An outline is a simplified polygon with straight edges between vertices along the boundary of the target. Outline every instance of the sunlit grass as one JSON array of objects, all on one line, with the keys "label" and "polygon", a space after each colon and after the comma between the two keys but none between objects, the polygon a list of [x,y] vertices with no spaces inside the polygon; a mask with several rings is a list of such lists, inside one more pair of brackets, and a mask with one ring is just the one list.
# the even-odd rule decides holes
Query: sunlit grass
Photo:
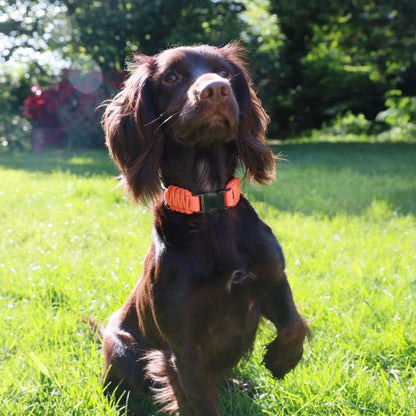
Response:
[{"label": "sunlit grass", "polygon": [[[308,144],[279,147],[289,161],[279,163],[278,181],[270,187],[255,189],[246,185],[246,191],[262,218],[271,225],[285,252],[289,277],[296,301],[302,314],[310,319],[314,335],[312,343],[306,345],[304,358],[296,370],[281,381],[274,380],[261,364],[264,343],[273,337],[273,328],[267,323],[261,326],[252,357],[238,369],[237,376],[252,383],[254,396],[236,391],[220,390],[222,414],[229,416],[294,415],[416,415],[416,220],[416,145]],[[0,155],[0,379],[0,415],[117,415],[116,409],[103,398],[99,379],[103,363],[100,348],[79,318],[89,316],[104,322],[124,301],[142,270],[142,261],[150,242],[151,215],[148,209],[134,206],[116,186],[113,164],[104,152],[59,152],[42,155]]]}]

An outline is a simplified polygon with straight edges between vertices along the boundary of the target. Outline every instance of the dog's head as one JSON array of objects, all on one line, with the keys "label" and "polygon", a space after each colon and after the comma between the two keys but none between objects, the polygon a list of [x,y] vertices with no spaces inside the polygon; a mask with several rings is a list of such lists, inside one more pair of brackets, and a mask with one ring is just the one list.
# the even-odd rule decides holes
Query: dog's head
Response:
[{"label": "dog's head", "polygon": [[234,43],[221,48],[208,46],[182,47],[167,50],[155,56],[136,55],[131,73],[120,93],[107,106],[103,120],[106,142],[112,156],[122,173],[126,185],[138,201],[152,199],[160,190],[160,163],[166,141],[173,140],[185,147],[208,146],[214,142],[235,143],[236,158],[241,162],[251,179],[260,183],[265,183],[272,179],[274,171],[274,157],[269,147],[265,145],[265,132],[268,118],[252,87],[243,57],[243,49]]}]

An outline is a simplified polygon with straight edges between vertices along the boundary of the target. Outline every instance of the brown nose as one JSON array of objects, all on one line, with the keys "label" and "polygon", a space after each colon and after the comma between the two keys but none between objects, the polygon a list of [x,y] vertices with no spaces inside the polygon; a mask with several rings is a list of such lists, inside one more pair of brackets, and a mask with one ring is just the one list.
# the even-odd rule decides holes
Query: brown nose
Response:
[{"label": "brown nose", "polygon": [[203,88],[200,93],[200,98],[203,100],[207,100],[213,103],[220,103],[224,102],[230,97],[231,91],[229,84],[224,81],[217,80],[213,81],[208,82],[210,83],[205,84]]}]

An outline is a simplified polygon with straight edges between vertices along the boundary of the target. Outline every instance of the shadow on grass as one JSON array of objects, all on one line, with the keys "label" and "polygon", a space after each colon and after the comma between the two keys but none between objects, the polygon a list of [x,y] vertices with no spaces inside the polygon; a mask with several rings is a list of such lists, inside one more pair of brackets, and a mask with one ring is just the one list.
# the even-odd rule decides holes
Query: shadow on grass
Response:
[{"label": "shadow on grass", "polygon": [[376,204],[384,204],[387,212],[401,214],[416,214],[416,144],[398,143],[307,143],[303,144],[285,144],[273,147],[276,154],[280,152],[285,160],[278,163],[276,184],[271,187],[247,188],[248,195],[255,199],[271,205],[281,210],[309,214],[319,214],[332,216],[341,213],[360,215],[372,208]]},{"label": "shadow on grass", "polygon": [[[341,213],[361,215],[376,203],[383,203],[392,213],[405,214],[416,214],[416,144],[400,143],[322,143],[291,143],[273,147],[275,154],[281,153],[286,160],[278,163],[278,181],[271,186],[255,188],[245,187],[248,196],[255,200],[260,201],[285,211],[327,215],[331,216]],[[63,150],[51,151],[40,154],[24,153],[0,154],[0,168],[25,170],[31,172],[53,173],[57,171],[68,172],[81,176],[101,175],[116,176],[118,172],[105,149],[92,151],[80,150]]]},{"label": "shadow on grass", "polygon": [[107,150],[52,150],[41,153],[22,152],[6,153],[0,154],[0,168],[16,170],[24,170],[29,172],[52,173],[61,171],[81,176],[99,175],[110,176],[114,176],[118,174],[117,170],[109,156]]},{"label": "shadow on grass", "polygon": [[279,146],[271,146],[276,154],[281,153],[290,162],[312,165],[320,165],[325,164],[329,167],[340,169],[347,168],[365,174],[375,174],[395,172],[416,171],[416,143],[368,143],[319,142],[315,143],[303,143],[283,144]]}]

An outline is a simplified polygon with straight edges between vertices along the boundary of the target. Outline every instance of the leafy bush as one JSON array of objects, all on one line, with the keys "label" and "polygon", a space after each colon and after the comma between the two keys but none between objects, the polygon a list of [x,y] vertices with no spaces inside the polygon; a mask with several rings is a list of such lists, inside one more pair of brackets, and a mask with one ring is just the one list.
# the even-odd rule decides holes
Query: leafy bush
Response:
[{"label": "leafy bush", "polygon": [[30,126],[27,120],[22,116],[7,112],[0,114],[0,152],[5,152],[13,150],[25,150],[28,146],[30,134]]},{"label": "leafy bush", "polygon": [[356,114],[349,111],[346,114],[337,116],[321,129],[312,131],[310,139],[322,141],[337,141],[341,136],[343,140],[356,141],[399,142],[397,141],[412,142],[416,142],[416,97],[403,96],[401,90],[392,90],[387,93],[385,103],[386,109],[378,113],[376,120],[368,120],[362,113]]},{"label": "leafy bush", "polygon": [[111,90],[117,90],[122,81],[123,73],[113,71],[110,77],[105,77],[98,71],[93,69],[86,73],[71,69],[65,69],[62,74],[62,78],[57,85],[43,90],[39,85],[32,87],[32,94],[24,100],[24,114],[32,125],[32,150],[41,151],[47,146],[60,147],[82,147],[93,148],[102,146],[104,138],[100,125],[101,112],[98,107]]},{"label": "leafy bush", "polygon": [[386,95],[386,99],[385,104],[387,108],[376,116],[376,120],[386,124],[390,129],[380,135],[380,139],[395,141],[416,141],[416,96],[404,96],[401,90],[391,90]]},{"label": "leafy bush", "polygon": [[371,122],[366,119],[362,113],[356,115],[349,111],[344,115],[335,117],[331,123],[330,129],[332,133],[341,136],[351,134],[357,135],[368,134],[371,127]]},{"label": "leafy bush", "polygon": [[23,77],[15,77],[0,68],[0,82],[1,86],[0,93],[0,152],[5,152],[16,149],[23,149],[28,146],[30,131],[30,123],[22,116],[22,106],[18,104],[23,102],[23,98],[27,95],[30,90],[30,86]]},{"label": "leafy bush", "polygon": [[402,91],[398,90],[390,90],[386,95],[386,100],[385,104],[387,109],[383,111],[378,114],[377,119],[386,123],[393,126],[396,125],[405,125],[409,123],[416,123],[416,97],[403,96]]}]

